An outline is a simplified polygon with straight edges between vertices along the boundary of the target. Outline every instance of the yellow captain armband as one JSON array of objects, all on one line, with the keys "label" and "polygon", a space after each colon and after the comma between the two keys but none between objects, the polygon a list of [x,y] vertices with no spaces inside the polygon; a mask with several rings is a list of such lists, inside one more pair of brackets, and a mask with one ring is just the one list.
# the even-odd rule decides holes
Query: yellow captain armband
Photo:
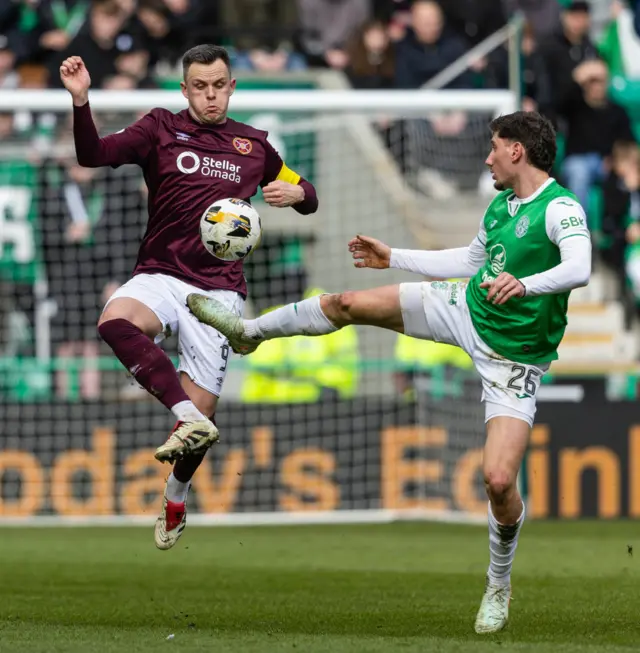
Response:
[{"label": "yellow captain armband", "polygon": [[292,170],[283,162],[282,168],[276,178],[276,180],[284,181],[291,184],[298,184],[301,178],[299,174]]}]

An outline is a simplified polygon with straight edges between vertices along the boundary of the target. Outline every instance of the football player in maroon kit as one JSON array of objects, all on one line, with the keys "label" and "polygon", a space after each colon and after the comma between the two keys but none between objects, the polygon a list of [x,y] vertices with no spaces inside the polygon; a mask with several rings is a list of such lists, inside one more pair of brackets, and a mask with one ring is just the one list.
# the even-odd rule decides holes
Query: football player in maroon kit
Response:
[{"label": "football player in maroon kit", "polygon": [[[78,164],[87,167],[139,164],[149,190],[149,220],[131,280],[119,288],[108,301],[98,322],[98,332],[136,381],[174,413],[178,420],[166,443],[157,448],[155,456],[159,461],[175,463],[166,483],[162,513],[156,522],[155,541],[159,549],[169,549],[177,542],[186,524],[186,503],[191,478],[209,448],[219,437],[213,418],[226,371],[229,348],[227,341],[218,331],[199,322],[186,307],[187,294],[204,291],[241,315],[247,291],[241,262],[225,262],[212,257],[202,245],[199,232],[200,215],[216,200],[231,197],[248,200],[262,187],[265,201],[275,207],[292,207],[301,215],[315,212],[319,204],[314,187],[287,166],[267,140],[267,133],[227,117],[229,100],[235,89],[227,50],[215,45],[199,45],[187,51],[183,58],[182,94],[187,98],[188,108],[175,114],[158,107],[121,132],[100,139],[93,121],[89,101],[90,74],[80,57],[68,57],[60,67],[61,80],[73,98],[73,131]],[[171,333],[178,332],[180,359],[178,371],[157,343]]]}]

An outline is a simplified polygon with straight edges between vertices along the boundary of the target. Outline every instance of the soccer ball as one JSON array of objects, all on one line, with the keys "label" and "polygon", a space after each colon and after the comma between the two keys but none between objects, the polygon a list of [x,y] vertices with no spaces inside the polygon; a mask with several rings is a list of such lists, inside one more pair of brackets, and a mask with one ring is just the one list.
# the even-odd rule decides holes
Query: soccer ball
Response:
[{"label": "soccer ball", "polygon": [[216,201],[205,210],[200,221],[200,234],[204,246],[210,254],[223,261],[237,261],[246,258],[259,243],[261,235],[261,224],[259,215],[252,205],[241,199],[229,198]]}]

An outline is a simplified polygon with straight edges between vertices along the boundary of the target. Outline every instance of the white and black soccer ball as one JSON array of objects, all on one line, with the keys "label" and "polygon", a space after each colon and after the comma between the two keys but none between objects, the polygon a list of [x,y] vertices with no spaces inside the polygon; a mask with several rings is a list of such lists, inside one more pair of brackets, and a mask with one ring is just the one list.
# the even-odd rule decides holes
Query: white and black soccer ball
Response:
[{"label": "white and black soccer ball", "polygon": [[242,199],[228,198],[216,201],[205,210],[200,221],[200,234],[204,246],[210,254],[223,261],[237,261],[246,258],[259,243],[261,236],[261,224],[259,214],[252,205]]}]

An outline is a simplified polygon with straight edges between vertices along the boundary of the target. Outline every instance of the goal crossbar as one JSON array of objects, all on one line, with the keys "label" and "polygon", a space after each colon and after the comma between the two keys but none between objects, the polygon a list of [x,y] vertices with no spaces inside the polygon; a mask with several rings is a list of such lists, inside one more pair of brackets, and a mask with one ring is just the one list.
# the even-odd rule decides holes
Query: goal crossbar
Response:
[{"label": "goal crossbar", "polygon": [[[257,91],[245,90],[233,96],[230,107],[234,111],[264,111],[297,112],[303,111],[376,113],[388,111],[406,114],[419,114],[429,111],[457,108],[477,112],[493,112],[508,113],[516,109],[514,94],[506,90],[438,90],[392,91],[297,90]],[[90,93],[91,107],[98,111],[132,111],[154,107],[162,107],[172,111],[178,111],[187,107],[186,100],[180,92],[167,90],[109,91],[96,90]],[[68,92],[61,90],[18,90],[0,94],[0,111],[36,110],[54,112],[68,112],[71,108],[71,99]]]}]

